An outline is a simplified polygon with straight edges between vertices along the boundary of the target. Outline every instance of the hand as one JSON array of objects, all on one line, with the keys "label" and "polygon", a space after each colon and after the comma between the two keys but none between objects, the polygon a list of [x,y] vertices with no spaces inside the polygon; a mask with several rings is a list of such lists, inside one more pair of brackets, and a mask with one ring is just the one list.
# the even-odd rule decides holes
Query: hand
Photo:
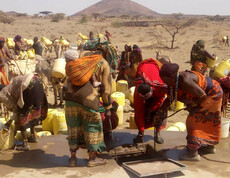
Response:
[{"label": "hand", "polygon": [[111,117],[111,113],[110,109],[105,111],[105,116],[106,118],[110,118]]}]

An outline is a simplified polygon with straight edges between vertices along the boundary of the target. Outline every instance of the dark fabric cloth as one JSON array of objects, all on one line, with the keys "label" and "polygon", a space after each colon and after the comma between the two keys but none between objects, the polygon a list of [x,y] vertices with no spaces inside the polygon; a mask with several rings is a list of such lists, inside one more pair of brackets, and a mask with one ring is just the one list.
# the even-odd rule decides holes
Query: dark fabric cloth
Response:
[{"label": "dark fabric cloth", "polygon": [[16,121],[16,125],[17,129],[23,131],[27,129],[28,128],[38,125],[40,121],[44,120],[46,118],[48,109],[48,105],[46,97],[41,80],[36,76],[34,76],[31,81],[29,85],[23,92],[23,99],[25,104],[24,104],[23,108],[19,108],[18,111],[18,118]]},{"label": "dark fabric cloth", "polygon": [[35,51],[35,54],[42,56],[43,48],[41,44],[39,43],[41,42],[37,42],[33,44],[33,47]]},{"label": "dark fabric cloth", "polygon": [[98,111],[99,107],[99,97],[95,97],[94,100],[88,99],[87,98],[93,91],[93,87],[90,81],[88,81],[85,85],[81,86],[72,85],[74,84],[70,83],[70,84],[74,92],[72,93],[67,92],[65,96],[65,100],[67,100],[79,103],[80,104],[96,111]]}]

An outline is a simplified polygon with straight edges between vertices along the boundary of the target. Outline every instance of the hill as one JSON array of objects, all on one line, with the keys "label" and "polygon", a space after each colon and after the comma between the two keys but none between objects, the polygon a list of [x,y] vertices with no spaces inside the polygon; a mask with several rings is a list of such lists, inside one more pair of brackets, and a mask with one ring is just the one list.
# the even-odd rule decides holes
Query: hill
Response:
[{"label": "hill", "polygon": [[136,16],[159,16],[161,15],[154,11],[153,11],[148,8],[141,5],[130,0],[103,0],[83,10],[72,15],[73,16],[78,16],[84,14],[90,15],[90,14],[94,13],[98,13],[105,16],[119,16],[123,15]]}]

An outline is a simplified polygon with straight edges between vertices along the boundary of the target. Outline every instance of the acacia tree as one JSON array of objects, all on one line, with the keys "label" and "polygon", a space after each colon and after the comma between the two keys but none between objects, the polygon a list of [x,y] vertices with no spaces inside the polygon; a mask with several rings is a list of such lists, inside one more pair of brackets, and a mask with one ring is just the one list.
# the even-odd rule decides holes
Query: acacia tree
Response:
[{"label": "acacia tree", "polygon": [[46,16],[47,16],[53,12],[50,11],[42,11],[38,13],[45,15]]},{"label": "acacia tree", "polygon": [[184,29],[184,28],[189,26],[194,23],[194,19],[190,19],[185,21],[176,19],[177,20],[172,20],[172,19],[167,21],[164,23],[159,24],[170,34],[171,38],[171,47],[169,48],[173,49],[174,48],[174,44],[176,35],[180,32],[180,30]]}]

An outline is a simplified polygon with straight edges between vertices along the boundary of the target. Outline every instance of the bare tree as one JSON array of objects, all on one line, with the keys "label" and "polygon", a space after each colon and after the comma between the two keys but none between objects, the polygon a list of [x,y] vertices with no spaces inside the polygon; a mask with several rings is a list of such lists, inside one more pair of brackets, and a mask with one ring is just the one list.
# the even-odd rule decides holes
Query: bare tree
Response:
[{"label": "bare tree", "polygon": [[173,49],[174,48],[174,44],[176,35],[180,32],[180,30],[184,29],[184,28],[189,26],[194,23],[194,20],[193,19],[189,19],[189,20],[181,22],[181,20],[177,21],[179,20],[171,20],[164,22],[166,23],[159,24],[170,34],[171,38],[171,47],[169,48]]},{"label": "bare tree", "polygon": [[95,19],[96,21],[97,19],[100,15],[100,13],[95,12],[91,14]]}]

